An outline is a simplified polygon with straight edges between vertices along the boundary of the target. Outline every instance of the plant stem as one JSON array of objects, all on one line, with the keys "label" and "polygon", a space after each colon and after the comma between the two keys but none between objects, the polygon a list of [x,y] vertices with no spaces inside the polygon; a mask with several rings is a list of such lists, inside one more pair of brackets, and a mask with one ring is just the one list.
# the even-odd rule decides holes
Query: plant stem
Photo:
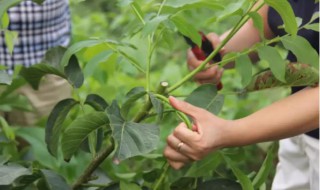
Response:
[{"label": "plant stem", "polygon": [[157,181],[156,181],[154,186],[153,189],[153,190],[157,190],[161,184],[165,177],[168,170],[170,166],[168,162],[166,162],[162,169],[162,171],[161,175]]},{"label": "plant stem", "polygon": [[[195,69],[188,74],[182,79],[168,89],[168,92],[171,92],[177,89],[178,88],[193,77],[195,75],[199,72],[203,70],[206,66],[212,59],[212,58],[216,56],[219,52],[234,35],[236,33],[240,30],[240,29],[250,18],[248,15],[252,8],[255,4],[258,1],[255,1],[245,14],[242,17],[231,31],[227,36],[212,53]],[[262,4],[257,7],[254,11],[256,11],[260,9],[264,4],[263,2]]]},{"label": "plant stem", "polygon": [[[192,125],[190,121],[186,115],[184,113],[177,110],[175,110],[176,113],[180,118],[187,126],[190,129],[192,129]],[[156,97],[162,101],[170,106],[171,106],[170,102],[169,102],[168,98],[164,97],[164,96],[159,94],[155,94]]]},{"label": "plant stem", "polygon": [[107,157],[111,154],[115,147],[113,139],[111,138],[110,142],[107,147],[103,150],[92,160],[83,173],[77,180],[73,185],[72,189],[74,190],[78,190],[82,185],[83,184],[88,182],[92,174]]}]

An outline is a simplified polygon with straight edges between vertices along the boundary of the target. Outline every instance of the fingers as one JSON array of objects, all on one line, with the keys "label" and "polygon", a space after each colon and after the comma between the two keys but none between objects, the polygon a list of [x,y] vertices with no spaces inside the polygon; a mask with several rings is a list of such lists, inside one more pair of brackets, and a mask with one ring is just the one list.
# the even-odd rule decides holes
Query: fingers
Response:
[{"label": "fingers", "polygon": [[170,95],[169,100],[171,105],[176,109],[184,113],[185,113],[193,118],[195,118],[196,117],[198,113],[203,111],[202,109],[192,105],[184,101],[179,100],[171,96]]}]

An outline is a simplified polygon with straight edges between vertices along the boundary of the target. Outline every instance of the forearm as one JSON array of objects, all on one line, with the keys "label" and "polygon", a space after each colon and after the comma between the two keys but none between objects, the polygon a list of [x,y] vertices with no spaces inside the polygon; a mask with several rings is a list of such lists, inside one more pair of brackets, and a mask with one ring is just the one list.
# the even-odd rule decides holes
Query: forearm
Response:
[{"label": "forearm", "polygon": [[319,127],[319,87],[306,89],[279,101],[244,118],[237,120],[231,122],[233,126],[227,127],[226,137],[223,139],[229,139],[225,143],[226,147],[246,145],[255,143],[268,141],[277,140],[297,135],[310,131]]}]

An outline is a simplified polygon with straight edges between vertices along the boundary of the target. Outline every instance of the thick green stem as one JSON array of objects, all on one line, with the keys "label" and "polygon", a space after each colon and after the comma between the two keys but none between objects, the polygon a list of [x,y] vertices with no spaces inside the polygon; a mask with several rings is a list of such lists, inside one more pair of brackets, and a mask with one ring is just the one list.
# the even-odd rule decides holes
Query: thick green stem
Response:
[{"label": "thick green stem", "polygon": [[96,156],[91,162],[80,177],[77,180],[74,184],[72,188],[73,190],[77,190],[81,188],[81,186],[89,181],[92,174],[107,157],[111,154],[115,147],[114,142],[111,137],[110,143],[107,147]]},{"label": "thick green stem", "polygon": [[166,162],[162,169],[162,171],[161,175],[157,181],[156,181],[154,185],[153,190],[158,190],[165,177],[170,166],[168,162]]}]

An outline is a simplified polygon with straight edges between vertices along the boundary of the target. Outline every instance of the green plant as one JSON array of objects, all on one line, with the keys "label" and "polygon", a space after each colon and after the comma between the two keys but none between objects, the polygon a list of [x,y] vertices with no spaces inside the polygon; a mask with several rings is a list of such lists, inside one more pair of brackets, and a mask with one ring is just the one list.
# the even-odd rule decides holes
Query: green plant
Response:
[{"label": "green plant", "polygon": [[[283,0],[266,0],[262,2],[255,0],[235,1],[224,7],[225,2],[195,0],[162,2],[138,0],[119,1],[120,8],[133,13],[135,17],[126,18],[123,22],[128,23],[128,27],[124,29],[126,36],[122,40],[98,39],[89,39],[74,43],[68,49],[55,48],[48,52],[42,64],[38,64],[29,68],[21,68],[20,75],[36,89],[42,77],[46,74],[54,74],[66,79],[74,87],[75,97],[58,102],[46,122],[45,138],[49,152],[60,160],[56,168],[51,164],[28,164],[27,167],[5,164],[9,161],[8,157],[3,159],[1,170],[18,173],[3,185],[25,188],[33,183],[44,189],[69,189],[68,183],[72,183],[74,189],[95,187],[101,189],[195,189],[215,186],[219,187],[224,186],[235,189],[256,189],[262,187],[268,175],[277,146],[271,147],[260,170],[256,173],[247,174],[235,164],[242,152],[240,148],[217,151],[203,160],[191,164],[180,171],[171,170],[162,155],[163,138],[167,134],[161,134],[160,130],[167,126],[174,126],[176,118],[189,124],[189,120],[184,114],[172,109],[167,102],[167,96],[175,93],[188,94],[186,98],[190,103],[204,108],[217,115],[222,108],[225,94],[231,93],[226,91],[218,92],[214,85],[203,85],[194,89],[194,85],[187,83],[195,74],[206,68],[207,64],[250,17],[262,33],[261,18],[256,12],[265,4],[274,7],[283,18],[288,35],[270,40],[265,39],[255,46],[239,53],[226,55],[222,61],[213,65],[223,66],[232,61],[236,62],[238,72],[243,80],[240,95],[270,87],[312,85],[318,81],[318,55],[306,40],[296,35],[299,28],[310,27],[310,23],[304,26],[297,26],[295,17],[287,1]],[[196,27],[187,22],[185,18],[190,12],[195,14],[198,9],[209,9],[222,13],[206,19],[207,22],[223,20],[229,17],[235,17],[237,21],[229,35],[199,67],[179,79],[173,78],[161,83],[160,77],[151,75],[161,68],[161,49],[173,46],[174,38],[178,38],[178,32],[191,38],[195,43],[200,44],[201,40]],[[114,78],[121,77],[125,79],[134,78],[133,82],[129,80],[131,89],[124,89],[118,84],[107,84],[108,94],[82,93],[81,89],[89,85],[85,81],[94,73],[94,80],[105,82],[104,77]],[[70,179],[55,173],[62,165],[61,156],[66,162],[71,162],[83,154],[91,161],[81,174],[77,174]],[[252,52],[258,52],[260,58],[268,63],[269,70],[260,72],[254,76],[246,73],[254,68],[247,54]],[[299,61],[307,64],[289,65],[274,46],[268,46],[274,43],[283,44],[285,48],[295,53]],[[215,171],[219,171],[220,167],[228,168],[233,174],[231,179],[220,179],[221,175],[216,175]],[[107,62],[109,71],[95,70],[100,62]],[[71,122],[65,122],[72,112],[77,112]],[[117,64],[128,64],[119,71],[115,72],[118,68]],[[104,182],[98,181],[95,176],[105,178]],[[312,53],[306,56],[300,51]],[[19,129],[16,134],[25,134]],[[13,4],[9,3],[3,8],[7,8]],[[240,92],[230,92],[236,95]],[[3,127],[5,131],[9,128]]]}]

